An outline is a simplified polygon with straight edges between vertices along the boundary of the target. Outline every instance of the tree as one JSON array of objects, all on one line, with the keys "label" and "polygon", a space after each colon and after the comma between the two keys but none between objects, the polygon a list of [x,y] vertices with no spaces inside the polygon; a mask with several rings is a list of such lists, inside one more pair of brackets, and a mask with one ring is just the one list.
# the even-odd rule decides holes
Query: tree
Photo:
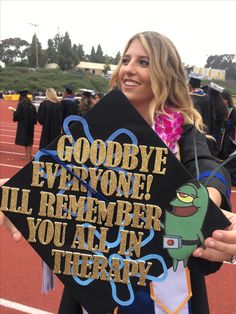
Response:
[{"label": "tree", "polygon": [[109,65],[110,64],[105,64],[104,67],[104,71],[103,69],[104,75],[107,75],[109,73],[107,72],[111,70],[111,69]]},{"label": "tree", "polygon": [[96,61],[94,62],[100,63],[104,63],[104,58],[102,49],[100,43],[97,48],[97,50],[95,55],[95,59]]},{"label": "tree", "polygon": [[28,65],[31,67],[39,67],[37,66],[43,67],[45,64],[45,57],[43,57],[42,47],[36,35],[37,34],[34,34],[32,40],[32,41],[27,51]]},{"label": "tree", "polygon": [[77,51],[78,47],[74,44],[72,48],[73,60],[74,58],[73,63],[74,66],[78,64],[79,62],[78,49]]},{"label": "tree", "polygon": [[90,62],[96,62],[96,55],[95,51],[94,46],[92,46],[91,51],[91,53],[89,59]]},{"label": "tree", "polygon": [[232,54],[225,54],[221,55],[212,55],[207,58],[207,62],[205,66],[205,67],[209,68],[220,69],[224,69],[226,72],[226,79],[229,80],[235,80],[236,82],[236,55]]},{"label": "tree", "polygon": [[103,63],[106,64],[113,64],[114,60],[113,58],[105,54],[103,58]]},{"label": "tree", "polygon": [[66,32],[64,37],[60,43],[59,42],[58,51],[58,64],[61,70],[63,70],[63,71],[72,69],[78,62],[78,58],[75,55],[71,45],[71,41],[68,32]]},{"label": "tree", "polygon": [[60,35],[59,32],[58,32],[53,39],[54,45],[55,48],[57,52],[58,52],[60,44],[61,44],[63,40],[63,36]]},{"label": "tree", "polygon": [[54,40],[50,39],[48,40],[47,57],[47,62],[50,63],[58,63],[58,54]]},{"label": "tree", "polygon": [[85,54],[83,49],[83,45],[79,44],[77,48],[77,52],[79,60],[79,63],[81,61],[85,61]]},{"label": "tree", "polygon": [[48,41],[47,56],[47,63],[57,63],[58,65],[59,53],[59,46],[60,46],[62,42],[64,37],[59,34],[59,32],[58,32],[53,39],[49,39]]},{"label": "tree", "polygon": [[28,47],[29,47],[29,43],[26,41],[19,38],[8,38],[10,39],[5,39],[1,41],[0,46],[0,60],[4,62],[7,65],[16,63],[21,62],[26,60],[26,56],[25,52]]},{"label": "tree", "polygon": [[114,60],[114,64],[117,65],[119,62],[121,58],[121,54],[119,51],[116,55],[116,56]]}]

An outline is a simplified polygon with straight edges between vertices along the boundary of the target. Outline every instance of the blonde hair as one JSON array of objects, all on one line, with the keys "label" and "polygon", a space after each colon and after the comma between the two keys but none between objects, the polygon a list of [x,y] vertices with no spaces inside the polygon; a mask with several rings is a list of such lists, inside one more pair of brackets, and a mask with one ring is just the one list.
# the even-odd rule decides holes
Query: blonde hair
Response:
[{"label": "blonde hair", "polygon": [[173,43],[165,36],[156,32],[146,31],[135,35],[129,40],[119,63],[110,81],[110,88],[119,87],[119,71],[121,67],[123,58],[133,40],[138,39],[140,40],[149,58],[151,87],[154,95],[154,97],[151,103],[150,109],[154,119],[156,115],[165,112],[165,107],[169,105],[175,110],[181,112],[185,119],[185,123],[195,124],[198,129],[202,131],[204,128],[201,116],[196,109],[194,109],[192,101],[189,95],[186,76],[182,62],[178,52]]},{"label": "blonde hair", "polygon": [[52,102],[55,103],[59,102],[58,101],[57,94],[55,90],[56,89],[51,88],[47,88],[49,89],[46,89],[46,99],[47,99]]}]

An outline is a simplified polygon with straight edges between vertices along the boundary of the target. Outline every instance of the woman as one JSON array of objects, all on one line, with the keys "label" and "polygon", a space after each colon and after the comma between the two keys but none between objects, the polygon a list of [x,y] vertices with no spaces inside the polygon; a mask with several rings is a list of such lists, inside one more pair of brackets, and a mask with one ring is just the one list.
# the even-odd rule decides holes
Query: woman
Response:
[{"label": "woman", "polygon": [[222,139],[222,134],[224,127],[225,120],[227,117],[227,109],[224,103],[224,100],[222,96],[222,91],[223,93],[224,88],[212,82],[209,85],[208,95],[209,97],[210,104],[212,115],[211,125],[211,129],[209,130],[209,134],[213,136],[215,140],[208,143],[211,151],[214,156],[219,157],[220,148]]},{"label": "woman", "polygon": [[28,92],[27,90],[21,90],[23,91],[19,91],[20,97],[19,96],[19,101],[16,109],[12,107],[8,108],[13,111],[13,121],[18,123],[17,124],[17,128],[15,142],[16,145],[20,145],[25,147],[25,158],[27,159],[31,159],[32,157],[32,148],[34,136],[34,126],[37,122],[37,115],[35,107],[32,103],[29,97],[27,96]]},{"label": "woman", "polygon": [[46,99],[40,104],[38,112],[38,121],[42,126],[42,131],[41,135],[39,149],[43,148],[50,144],[54,139],[60,135],[62,128],[62,108],[60,102],[58,101],[56,91],[52,88],[48,88],[46,91]]},{"label": "woman", "polygon": [[86,91],[82,93],[80,102],[79,107],[79,111],[81,116],[85,115],[91,108],[94,104],[92,101],[92,96],[91,92],[87,91]]},{"label": "woman", "polygon": [[[174,45],[168,38],[155,32],[145,32],[133,36],[129,41],[119,64],[110,81],[111,88],[119,88],[125,94],[132,104],[147,122],[180,159],[183,165],[195,176],[195,170],[193,146],[188,144],[192,141],[193,132],[196,132],[196,138],[200,171],[211,170],[215,168],[217,164],[209,151],[203,131],[203,127],[200,114],[194,109],[188,93],[185,74],[180,57]],[[199,261],[200,275],[198,270],[197,274],[192,273],[191,276],[193,296],[188,304],[184,306],[184,313],[190,313],[190,308],[193,313],[209,313],[207,298],[205,291],[204,275],[218,270],[220,264],[203,261]],[[137,314],[142,313],[148,314],[155,313],[156,303],[151,299],[149,287],[137,290],[141,293],[136,294],[134,302],[129,306],[119,308],[117,313],[133,313]],[[228,209],[229,205],[226,194],[226,186],[215,177],[210,183],[209,191],[211,199],[219,206]],[[59,313],[80,313],[81,309],[78,303],[70,294],[70,289],[66,287],[63,295]],[[160,128],[161,122],[166,117],[170,118],[167,122],[174,121],[183,129],[183,134],[180,133],[167,135],[165,128]],[[222,169],[219,173],[226,178],[228,174]],[[224,259],[228,256],[224,254],[219,257]],[[194,123],[196,128],[192,128]],[[196,254],[200,254],[199,250]]]},{"label": "woman", "polygon": [[219,153],[219,157],[224,160],[227,159],[234,149],[236,149],[236,145],[233,145],[231,141],[228,139],[231,139],[235,141],[236,123],[236,110],[233,104],[233,101],[231,95],[227,91],[223,91],[222,94],[225,106],[227,110],[227,114],[226,118],[224,122],[223,130],[223,134],[221,142],[220,152]]},{"label": "woman", "polygon": [[[193,133],[196,134],[196,140],[198,152],[200,170],[211,170],[215,168],[217,164],[208,149],[202,127],[201,117],[194,108],[188,94],[185,75],[181,60],[172,42],[164,36],[154,32],[145,32],[136,35],[130,39],[127,45],[118,67],[111,80],[111,88],[120,88],[136,109],[143,117],[147,122],[167,144],[176,156],[179,156],[181,162],[195,177],[194,153],[191,145]],[[204,261],[205,257],[203,257],[202,264],[199,259],[199,264],[202,274],[192,275],[191,278],[192,282],[193,296],[190,300],[190,303],[185,306],[185,310],[188,311],[188,306],[192,307],[192,313],[209,313],[205,290],[204,275],[218,269],[221,265]],[[150,297],[149,285],[144,289],[140,289],[143,297],[139,298],[136,293],[134,304],[139,310],[134,310],[133,305],[119,308],[116,313],[146,313],[155,313],[155,303]],[[228,209],[229,205],[226,194],[226,186],[215,176],[210,182],[209,193],[216,204]],[[77,300],[73,298],[69,287],[65,287],[60,308],[58,313],[86,313],[81,307]],[[162,119],[169,118],[169,123],[176,122],[182,131],[168,135],[165,128],[160,128]],[[222,261],[228,257],[232,252],[226,251],[226,247],[232,249],[231,245],[226,244],[223,249],[223,253],[220,253],[215,257],[208,258],[212,260]],[[236,244],[235,226],[231,231],[224,231],[233,234],[233,240]],[[222,168],[220,172],[222,176],[228,176]],[[192,126],[195,122],[196,129]],[[143,310],[143,304],[147,304]],[[194,252],[200,255],[201,252]]]},{"label": "woman", "polygon": [[[236,111],[231,94],[227,91],[223,91],[222,96],[224,100],[225,105],[227,109],[227,116],[225,121],[224,122],[223,136],[222,137],[220,150],[219,154],[219,158],[223,160],[227,159],[231,153],[232,154],[236,149],[235,137],[236,131]],[[230,174],[231,175],[231,179],[232,185],[236,186],[236,160],[235,158],[228,162],[225,166],[226,168]]]}]

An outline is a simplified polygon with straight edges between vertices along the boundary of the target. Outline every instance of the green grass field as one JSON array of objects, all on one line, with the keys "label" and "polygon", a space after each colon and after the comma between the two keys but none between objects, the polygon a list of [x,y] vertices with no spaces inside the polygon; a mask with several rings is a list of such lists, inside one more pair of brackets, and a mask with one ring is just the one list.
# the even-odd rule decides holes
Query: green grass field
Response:
[{"label": "green grass field", "polygon": [[98,75],[94,75],[86,73],[80,70],[62,71],[58,69],[43,69],[33,70],[29,68],[21,67],[8,67],[6,68],[0,68],[0,91],[14,90],[14,91],[27,89],[33,91],[44,91],[50,87],[54,88],[58,92],[63,91],[65,85],[69,84],[73,86],[74,92],[78,92],[82,88],[90,89],[101,92],[108,92],[108,80],[103,77]]}]

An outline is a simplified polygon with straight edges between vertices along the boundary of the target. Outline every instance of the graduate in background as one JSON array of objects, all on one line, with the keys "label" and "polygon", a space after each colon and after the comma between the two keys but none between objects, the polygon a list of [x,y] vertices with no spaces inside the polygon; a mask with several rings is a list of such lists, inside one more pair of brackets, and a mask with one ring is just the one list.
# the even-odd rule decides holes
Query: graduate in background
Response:
[{"label": "graduate in background", "polygon": [[19,101],[16,110],[13,106],[8,108],[13,111],[13,121],[18,123],[17,124],[17,128],[15,142],[16,145],[20,145],[25,147],[25,158],[30,160],[32,157],[32,150],[34,135],[34,126],[37,122],[37,113],[35,107],[28,96],[28,91],[26,90],[22,90],[18,92],[20,95]]},{"label": "graduate in background", "polygon": [[227,119],[228,112],[223,99],[222,94],[224,88],[212,82],[207,86],[209,87],[208,92],[209,99],[211,106],[211,129],[209,133],[210,135],[214,137],[215,141],[216,142],[210,142],[214,144],[210,147],[211,152],[214,156],[219,157],[220,148],[223,134],[225,120]]},{"label": "graduate in background", "polygon": [[40,141],[39,149],[46,147],[49,144],[57,137],[61,134],[62,128],[63,117],[62,116],[62,108],[61,104],[58,100],[56,92],[53,88],[48,88],[46,91],[46,98],[40,105],[38,111],[38,118],[37,116],[38,121],[42,126],[42,131]]},{"label": "graduate in background", "polygon": [[[234,105],[232,97],[229,91],[224,90],[222,93],[222,96],[228,112],[228,114],[224,124],[223,136],[222,138],[220,150],[219,154],[219,158],[223,160],[227,159],[231,153],[232,154],[236,149],[236,109]],[[231,179],[232,185],[236,186],[236,158],[233,159],[225,165],[225,167],[229,172],[231,176]]]},{"label": "graduate in background", "polygon": [[65,91],[62,99],[61,102],[63,116],[63,120],[70,115],[78,115],[79,113],[79,102],[75,97],[74,93],[73,92],[73,87],[70,85],[66,85],[65,87]]},{"label": "graduate in background", "polygon": [[202,88],[200,88],[201,84],[201,80],[203,79],[203,76],[201,76],[192,72],[192,73],[189,74],[189,80],[188,85],[191,99],[192,99],[194,106],[198,111],[201,115],[203,122],[207,129],[206,128],[206,133],[209,133],[211,130],[211,108],[209,100],[209,98]]}]

